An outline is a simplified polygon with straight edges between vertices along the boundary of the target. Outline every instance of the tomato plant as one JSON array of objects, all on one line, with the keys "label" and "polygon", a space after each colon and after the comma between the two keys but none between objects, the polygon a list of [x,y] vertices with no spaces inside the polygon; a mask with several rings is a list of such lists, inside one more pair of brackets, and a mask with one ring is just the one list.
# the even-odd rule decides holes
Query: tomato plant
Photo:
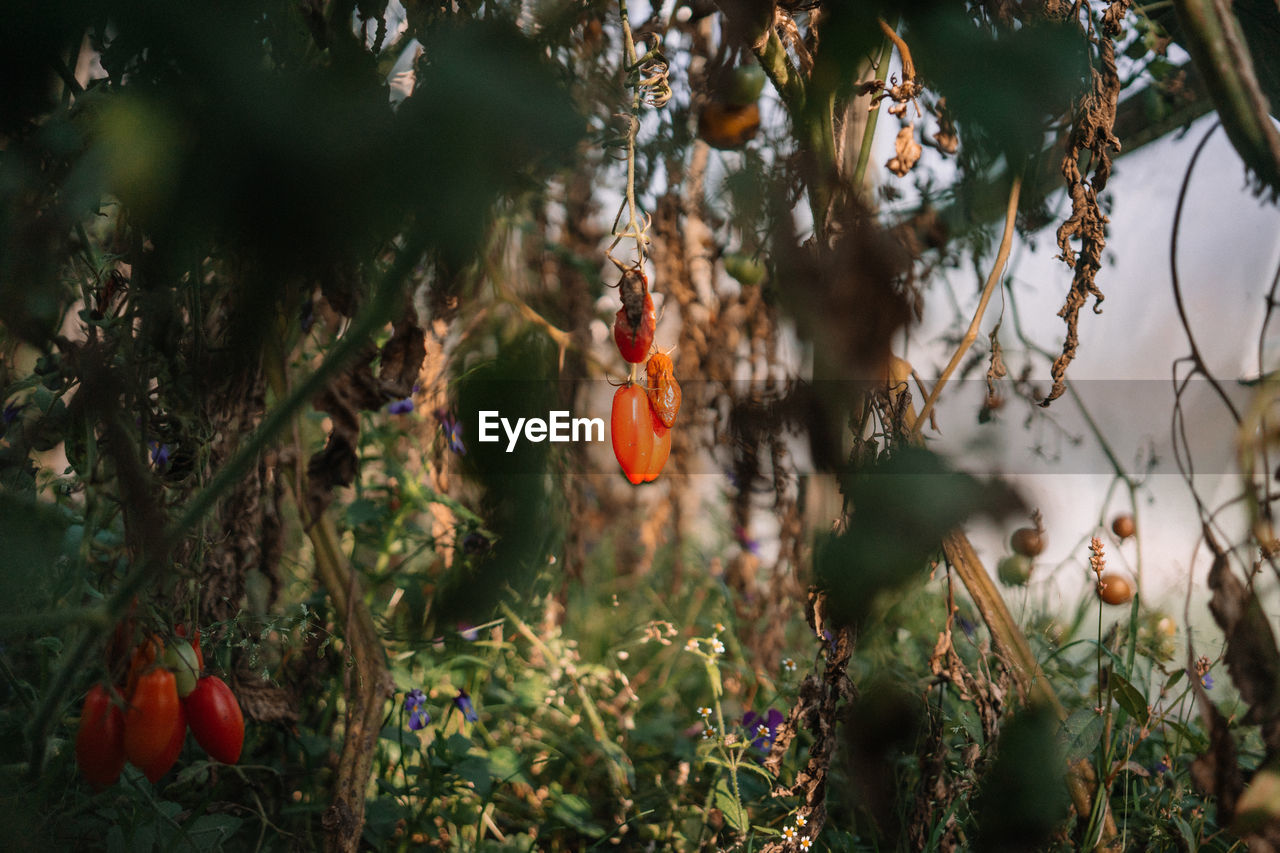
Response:
[{"label": "tomato plant", "polygon": [[665,353],[657,352],[649,360],[646,367],[648,382],[647,395],[654,412],[666,428],[672,426],[680,408],[682,397],[680,386],[674,377],[674,369],[672,361]]},{"label": "tomato plant", "polygon": [[244,721],[238,702],[229,687],[218,676],[205,676],[200,679],[195,689],[185,701],[188,721],[193,735],[202,748],[215,760],[230,764],[235,763],[240,756],[244,737]]},{"label": "tomato plant", "polygon": [[76,738],[76,759],[81,772],[89,783],[97,790],[101,790],[113,784],[118,778],[125,764],[124,723],[123,714],[117,706],[113,704],[107,691],[100,683],[92,687],[86,696],[82,710],[80,726]]},{"label": "tomato plant", "polygon": [[140,674],[129,697],[128,707],[124,714],[124,735],[125,753],[129,761],[140,768],[154,767],[171,745],[175,729],[182,721],[174,674],[161,666]]}]

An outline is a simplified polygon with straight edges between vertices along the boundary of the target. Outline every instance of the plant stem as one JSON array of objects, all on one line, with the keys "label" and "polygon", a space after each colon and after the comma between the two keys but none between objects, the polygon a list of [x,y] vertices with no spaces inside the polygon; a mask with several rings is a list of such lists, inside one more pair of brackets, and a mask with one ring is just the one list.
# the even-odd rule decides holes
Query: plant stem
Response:
[{"label": "plant stem", "polygon": [[1004,229],[999,249],[972,320],[962,340],[923,405],[912,431],[912,438],[918,437],[936,402],[942,389],[976,338],[980,324],[996,285],[1001,279],[1011,248],[1022,180],[1020,174],[1012,180],[1007,206]]}]

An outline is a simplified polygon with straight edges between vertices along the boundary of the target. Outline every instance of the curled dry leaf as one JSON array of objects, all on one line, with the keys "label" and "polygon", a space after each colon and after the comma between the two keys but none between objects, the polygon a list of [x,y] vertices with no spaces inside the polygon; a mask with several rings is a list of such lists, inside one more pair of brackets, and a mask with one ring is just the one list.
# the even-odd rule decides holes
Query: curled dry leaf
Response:
[{"label": "curled dry leaf", "polygon": [[895,156],[886,163],[886,167],[896,175],[900,177],[904,176],[914,167],[922,152],[922,147],[914,139],[914,124],[908,124],[900,130],[895,141]]}]

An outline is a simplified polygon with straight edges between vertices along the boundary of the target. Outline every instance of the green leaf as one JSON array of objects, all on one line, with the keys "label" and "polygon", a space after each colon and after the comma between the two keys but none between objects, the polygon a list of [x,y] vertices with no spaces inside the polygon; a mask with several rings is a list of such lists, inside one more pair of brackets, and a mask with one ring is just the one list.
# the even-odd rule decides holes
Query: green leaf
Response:
[{"label": "green leaf", "polygon": [[589,803],[579,796],[561,793],[557,798],[551,813],[554,818],[582,834],[590,837],[597,838],[604,836],[606,831],[592,821],[592,813]]},{"label": "green leaf", "polygon": [[749,825],[749,820],[746,810],[734,795],[728,775],[722,775],[717,782],[714,799],[715,807],[719,809],[724,816],[726,823],[739,833],[745,832]]},{"label": "green leaf", "polygon": [[1134,719],[1142,725],[1146,725],[1149,720],[1149,710],[1147,701],[1141,692],[1125,678],[1112,670],[1109,676],[1111,682],[1113,695],[1118,704]]},{"label": "green leaf", "polygon": [[1179,682],[1186,674],[1185,668],[1180,668],[1171,675],[1165,685],[1165,691],[1169,690]]},{"label": "green leaf", "polygon": [[1081,709],[1072,713],[1063,724],[1064,745],[1068,761],[1073,762],[1089,756],[1096,750],[1105,728],[1105,718],[1092,709]]}]

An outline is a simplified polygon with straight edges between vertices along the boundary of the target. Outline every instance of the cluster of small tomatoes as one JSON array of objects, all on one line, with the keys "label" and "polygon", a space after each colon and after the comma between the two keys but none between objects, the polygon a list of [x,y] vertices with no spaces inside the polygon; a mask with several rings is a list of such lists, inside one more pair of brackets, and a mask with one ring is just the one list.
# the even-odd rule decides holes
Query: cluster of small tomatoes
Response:
[{"label": "cluster of small tomatoes", "polygon": [[76,759],[82,775],[99,791],[117,782],[126,760],[138,767],[151,782],[157,782],[176,762],[188,729],[210,757],[222,763],[235,763],[240,756],[244,735],[243,715],[234,694],[220,677],[202,674],[204,665],[198,629],[189,640],[180,625],[167,646],[159,635],[152,635],[131,651],[124,682],[110,685],[96,684],[86,694],[76,741]]},{"label": "cluster of small tomatoes", "polygon": [[655,310],[644,273],[637,268],[625,271],[619,285],[622,304],[615,317],[614,338],[622,357],[631,365],[646,364],[646,383],[642,385],[630,379],[615,392],[611,415],[611,440],[615,455],[627,479],[633,484],[653,481],[659,476],[669,456],[671,447],[671,430],[681,405],[681,389],[674,376],[673,362],[666,353],[652,351],[656,322]]}]

